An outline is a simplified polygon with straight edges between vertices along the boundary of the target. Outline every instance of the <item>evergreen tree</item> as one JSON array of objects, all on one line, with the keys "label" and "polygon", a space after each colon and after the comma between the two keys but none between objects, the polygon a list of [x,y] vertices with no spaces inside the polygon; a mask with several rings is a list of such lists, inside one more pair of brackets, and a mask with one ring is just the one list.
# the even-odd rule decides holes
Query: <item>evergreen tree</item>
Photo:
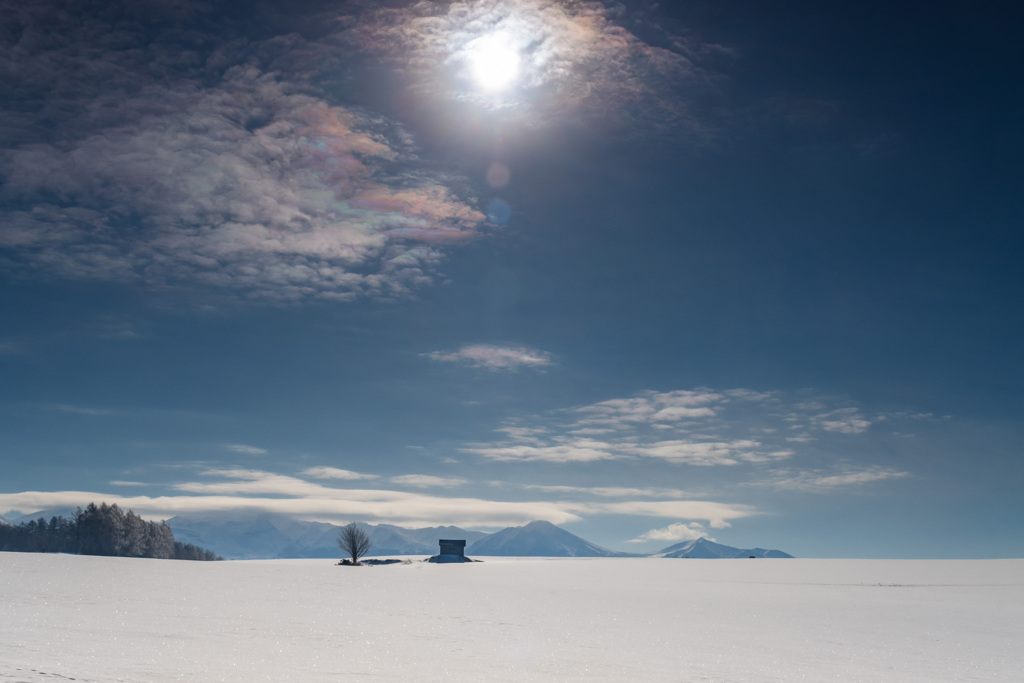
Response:
[{"label": "evergreen tree", "polygon": [[176,542],[171,529],[166,522],[148,522],[131,510],[123,511],[116,505],[90,503],[85,509],[78,508],[73,519],[55,516],[48,522],[42,517],[16,526],[0,522],[0,551],[27,552],[61,552],[77,554],[155,558],[162,559],[219,560],[224,559],[211,551],[194,545]]},{"label": "evergreen tree", "polygon": [[175,541],[170,527],[164,522],[150,522],[147,526],[146,536],[147,548],[147,557],[162,559],[171,559],[174,555],[174,547]]},{"label": "evergreen tree", "polygon": [[113,556],[118,555],[122,545],[120,536],[123,525],[123,515],[117,505],[109,506],[104,502],[98,508],[94,503],[90,503],[86,508],[77,515],[77,530],[79,554],[106,556]]},{"label": "evergreen tree", "polygon": [[124,516],[121,545],[119,555],[131,557],[147,557],[147,524],[140,516],[129,510]]}]

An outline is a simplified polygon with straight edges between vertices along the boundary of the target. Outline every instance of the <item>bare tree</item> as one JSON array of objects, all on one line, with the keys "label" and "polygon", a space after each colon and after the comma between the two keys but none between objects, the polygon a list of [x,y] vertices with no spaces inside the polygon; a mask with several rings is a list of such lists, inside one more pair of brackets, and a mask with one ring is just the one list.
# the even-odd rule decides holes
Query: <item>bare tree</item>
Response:
[{"label": "bare tree", "polygon": [[338,536],[338,544],[341,549],[351,557],[351,561],[353,565],[359,565],[358,559],[367,554],[372,545],[368,535],[353,522],[340,529]]}]

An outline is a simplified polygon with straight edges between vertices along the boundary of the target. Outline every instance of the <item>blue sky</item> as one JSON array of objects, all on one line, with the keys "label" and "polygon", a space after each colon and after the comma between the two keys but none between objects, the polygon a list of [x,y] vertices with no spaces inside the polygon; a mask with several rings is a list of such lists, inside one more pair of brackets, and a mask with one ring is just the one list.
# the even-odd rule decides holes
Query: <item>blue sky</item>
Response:
[{"label": "blue sky", "polygon": [[605,547],[643,552],[704,535],[734,546],[776,547],[804,557],[1019,557],[1024,553],[1022,435],[1022,130],[1020,12],[1006,5],[755,3],[450,2],[122,3],[5,2],[0,133],[0,514],[107,500],[159,519],[187,512],[265,510],[319,520],[499,528],[544,518]]}]

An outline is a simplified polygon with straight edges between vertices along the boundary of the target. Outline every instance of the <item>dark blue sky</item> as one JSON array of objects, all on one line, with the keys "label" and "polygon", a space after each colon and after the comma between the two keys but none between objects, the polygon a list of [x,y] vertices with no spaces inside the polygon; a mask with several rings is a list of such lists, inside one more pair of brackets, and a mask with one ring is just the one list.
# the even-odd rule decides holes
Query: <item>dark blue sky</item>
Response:
[{"label": "dark blue sky", "polygon": [[703,534],[734,546],[774,546],[800,556],[917,557],[1017,557],[1024,551],[1022,528],[1022,250],[1024,123],[1021,12],[1007,3],[692,3],[309,3],[287,6],[211,3],[3,3],[0,136],[0,514],[113,500],[157,519],[192,511],[261,509],[313,519],[495,528],[545,518],[612,549],[652,550]]}]

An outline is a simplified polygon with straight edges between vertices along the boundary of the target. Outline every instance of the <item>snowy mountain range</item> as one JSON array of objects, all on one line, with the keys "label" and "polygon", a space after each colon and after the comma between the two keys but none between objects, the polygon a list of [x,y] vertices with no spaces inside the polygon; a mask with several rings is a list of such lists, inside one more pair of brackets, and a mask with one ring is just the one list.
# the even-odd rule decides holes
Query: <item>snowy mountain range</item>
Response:
[{"label": "snowy mountain range", "polygon": [[[177,516],[167,520],[177,540],[216,550],[218,554],[230,559],[334,558],[340,555],[336,537],[340,527],[329,523],[296,520],[285,516],[262,514],[226,517],[221,514]],[[388,524],[374,525],[359,523],[360,527],[369,535],[372,543],[371,555],[432,555],[438,551],[438,539],[452,537],[464,539],[471,543],[488,535],[484,532],[470,531],[451,526],[410,529]]]},{"label": "snowy mountain range", "polygon": [[[613,551],[594,544],[546,521],[535,521],[523,526],[507,528],[491,534],[448,526],[411,529],[389,524],[358,524],[370,537],[373,556],[400,555],[432,555],[438,552],[438,540],[442,538],[466,539],[466,556],[608,557],[709,558],[788,558],[793,556],[779,550],[756,548],[741,549],[716,543],[704,538],[678,543],[654,553],[642,554]],[[180,515],[167,520],[176,540],[209,549],[229,559],[336,558],[341,554],[337,544],[338,526],[329,523],[297,520],[286,516],[253,512],[232,514]],[[75,508],[55,508],[28,514],[7,516],[6,523],[19,524],[43,517],[49,519],[54,516],[74,517]]]},{"label": "snowy mountain range", "polygon": [[[466,556],[611,557],[722,558],[751,557],[780,558],[792,556],[777,550],[733,548],[703,539],[676,544],[653,554],[641,554],[613,551],[589,542],[546,521],[535,521],[523,526],[507,528],[491,534],[448,526],[409,529],[389,524],[358,524],[370,537],[373,556],[398,555],[432,555],[437,553],[439,538],[466,539]],[[341,555],[337,543],[338,526],[321,522],[298,521],[284,516],[261,514],[226,516],[222,514],[179,516],[167,520],[177,540],[211,549],[229,559],[335,558]]]}]

